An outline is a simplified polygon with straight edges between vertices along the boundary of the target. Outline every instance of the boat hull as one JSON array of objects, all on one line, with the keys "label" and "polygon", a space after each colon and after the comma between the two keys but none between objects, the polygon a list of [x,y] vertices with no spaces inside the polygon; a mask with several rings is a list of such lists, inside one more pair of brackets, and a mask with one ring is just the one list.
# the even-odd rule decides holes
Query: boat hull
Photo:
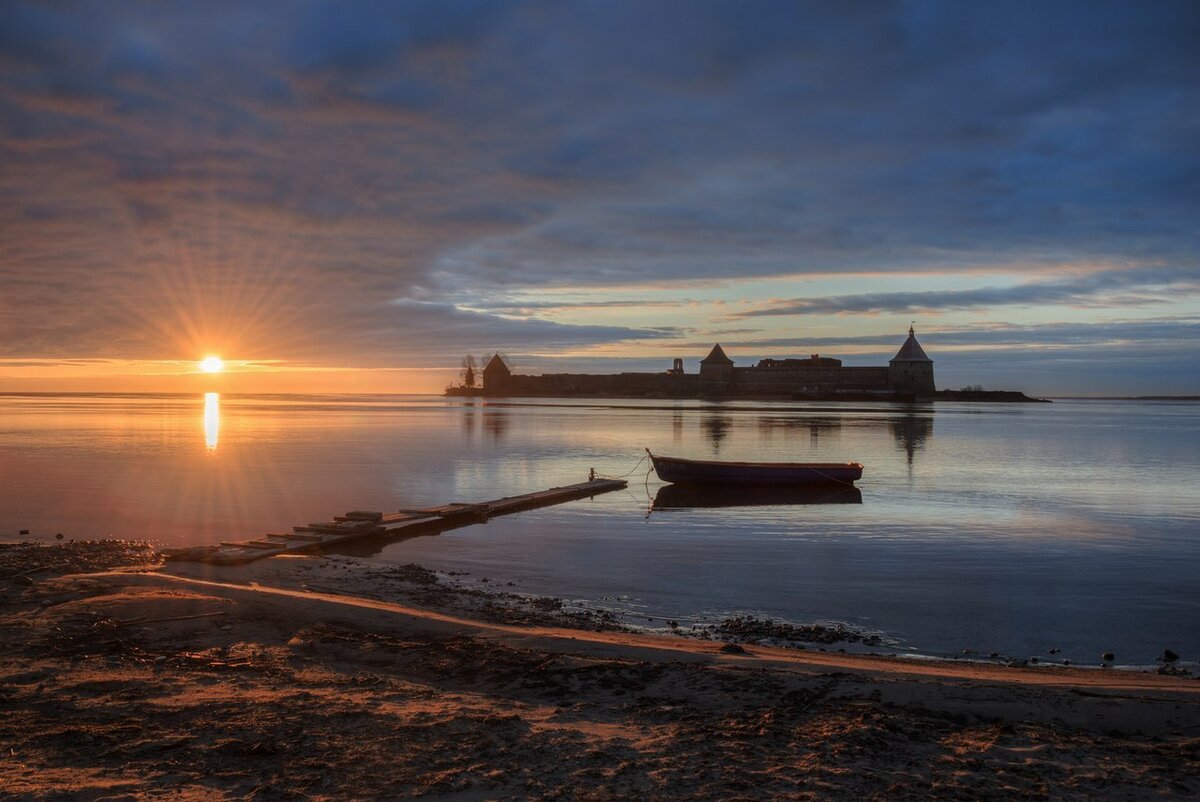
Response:
[{"label": "boat hull", "polygon": [[662,481],[680,484],[755,486],[788,486],[828,484],[837,485],[851,484],[862,477],[863,465],[856,463],[755,463],[703,461],[655,455],[651,456],[656,473]]}]

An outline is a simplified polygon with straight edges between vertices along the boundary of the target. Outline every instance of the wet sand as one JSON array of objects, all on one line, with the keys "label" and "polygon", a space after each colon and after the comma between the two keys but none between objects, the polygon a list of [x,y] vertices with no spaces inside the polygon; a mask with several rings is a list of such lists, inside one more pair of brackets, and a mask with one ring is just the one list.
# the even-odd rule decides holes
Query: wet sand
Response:
[{"label": "wet sand", "polygon": [[1145,672],[902,660],[746,644],[743,653],[724,653],[720,642],[628,632],[603,615],[561,610],[554,601],[457,587],[418,566],[368,567],[346,558],[275,559],[237,568],[156,564],[146,550],[68,545],[77,553],[0,548],[0,789],[14,799],[364,799],[421,796],[432,799],[939,798],[1147,799],[1200,797],[1200,680]]}]

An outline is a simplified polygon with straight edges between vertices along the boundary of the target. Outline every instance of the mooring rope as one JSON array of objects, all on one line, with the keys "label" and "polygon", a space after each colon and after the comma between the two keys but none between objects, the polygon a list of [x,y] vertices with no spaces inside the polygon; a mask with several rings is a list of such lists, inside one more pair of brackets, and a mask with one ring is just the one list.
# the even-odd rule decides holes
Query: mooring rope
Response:
[{"label": "mooring rope", "polygon": [[596,472],[594,468],[590,470],[590,475],[594,478],[617,479],[622,479],[633,475],[638,469],[647,459],[648,455],[638,460],[631,470],[624,474],[618,475],[610,475]]},{"label": "mooring rope", "polygon": [[828,480],[834,482],[853,487],[855,483],[852,481],[845,481],[829,475],[815,468],[810,467],[809,469]]}]

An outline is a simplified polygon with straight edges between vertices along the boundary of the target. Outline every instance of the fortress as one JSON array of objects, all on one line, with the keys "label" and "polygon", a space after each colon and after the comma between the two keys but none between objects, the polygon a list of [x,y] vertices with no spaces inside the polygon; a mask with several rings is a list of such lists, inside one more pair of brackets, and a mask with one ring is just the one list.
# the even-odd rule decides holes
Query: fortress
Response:
[{"label": "fortress", "polygon": [[659,373],[581,374],[554,374],[532,375],[514,374],[497,354],[484,367],[482,396],[505,396],[661,397],[670,398],[726,397],[843,399],[866,398],[906,400],[935,393],[933,362],[923,351],[911,326],[907,338],[888,366],[848,367],[839,359],[814,354],[806,359],[763,359],[753,366],[739,367],[729,358],[718,342],[701,362],[698,373],[685,373],[682,359],[675,359],[672,369]]}]

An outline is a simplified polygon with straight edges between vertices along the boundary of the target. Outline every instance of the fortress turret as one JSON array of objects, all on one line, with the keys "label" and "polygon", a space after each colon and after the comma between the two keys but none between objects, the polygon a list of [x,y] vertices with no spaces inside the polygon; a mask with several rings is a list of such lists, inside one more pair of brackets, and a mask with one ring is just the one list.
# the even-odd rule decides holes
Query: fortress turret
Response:
[{"label": "fortress turret", "polygon": [[483,390],[485,394],[504,394],[508,388],[512,374],[502,357],[497,353],[492,357],[483,370]]},{"label": "fortress turret", "polygon": [[888,376],[890,385],[896,392],[903,393],[923,394],[935,392],[933,369],[933,361],[926,354],[916,339],[914,328],[910,325],[908,337],[896,355],[889,363]]},{"label": "fortress turret", "polygon": [[718,342],[713,348],[707,357],[700,361],[700,393],[706,395],[721,395],[729,393],[732,387],[734,363],[725,353]]}]

